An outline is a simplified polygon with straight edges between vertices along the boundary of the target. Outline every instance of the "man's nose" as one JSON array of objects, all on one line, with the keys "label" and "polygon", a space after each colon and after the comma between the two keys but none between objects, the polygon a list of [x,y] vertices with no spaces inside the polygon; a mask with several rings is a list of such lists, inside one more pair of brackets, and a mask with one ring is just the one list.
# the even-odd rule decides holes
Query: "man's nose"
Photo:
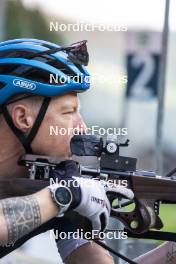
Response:
[{"label": "man's nose", "polygon": [[82,116],[80,115],[82,114],[78,114],[77,117],[74,122],[74,128],[78,130],[78,132],[83,133],[85,133],[87,127],[84,121]]}]

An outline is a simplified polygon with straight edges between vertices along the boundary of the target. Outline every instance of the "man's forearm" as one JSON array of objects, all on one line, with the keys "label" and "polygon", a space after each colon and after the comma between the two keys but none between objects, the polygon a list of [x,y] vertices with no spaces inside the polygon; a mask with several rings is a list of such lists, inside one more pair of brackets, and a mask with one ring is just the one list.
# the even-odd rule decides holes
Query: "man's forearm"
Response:
[{"label": "man's forearm", "polygon": [[53,202],[51,198],[50,191],[47,189],[43,189],[43,190],[33,195],[22,197],[11,198],[5,199],[0,201],[0,245],[12,244],[19,239],[25,235],[29,233],[42,224],[54,217],[58,214],[58,208]]},{"label": "man's forearm", "polygon": [[139,264],[176,264],[176,243],[172,242],[167,242],[165,243],[153,250],[148,252],[145,254],[135,259],[135,261]]}]

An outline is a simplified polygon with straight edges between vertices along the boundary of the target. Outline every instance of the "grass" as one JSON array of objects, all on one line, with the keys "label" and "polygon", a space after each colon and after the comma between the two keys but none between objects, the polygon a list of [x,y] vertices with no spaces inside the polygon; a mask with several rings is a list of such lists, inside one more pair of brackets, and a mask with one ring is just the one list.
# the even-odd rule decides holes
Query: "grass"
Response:
[{"label": "grass", "polygon": [[[173,232],[175,232],[176,234],[176,206],[175,204],[171,205],[167,205],[165,204],[160,206],[160,214],[159,214],[164,226],[160,231]],[[161,244],[162,241],[156,241],[157,244]]]},{"label": "grass", "polygon": [[[176,233],[176,204],[161,204],[160,207],[160,211],[159,215],[163,223],[163,228],[159,231],[174,232]],[[128,212],[133,210],[134,209],[134,205],[130,205],[128,206],[127,206],[122,210]],[[156,241],[157,244],[159,244],[163,241]]]},{"label": "grass", "polygon": [[164,226],[162,229],[162,230],[167,231],[176,232],[176,205],[174,204],[172,205],[161,205],[160,210],[160,216],[163,222]]}]

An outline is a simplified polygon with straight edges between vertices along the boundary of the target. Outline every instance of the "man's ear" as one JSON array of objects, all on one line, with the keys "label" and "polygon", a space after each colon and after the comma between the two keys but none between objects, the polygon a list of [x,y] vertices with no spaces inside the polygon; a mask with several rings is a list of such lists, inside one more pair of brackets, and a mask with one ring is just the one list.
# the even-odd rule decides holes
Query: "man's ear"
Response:
[{"label": "man's ear", "polygon": [[31,129],[34,123],[34,117],[32,117],[28,108],[24,105],[17,105],[13,107],[12,112],[12,117],[14,125],[23,132],[26,133]]}]

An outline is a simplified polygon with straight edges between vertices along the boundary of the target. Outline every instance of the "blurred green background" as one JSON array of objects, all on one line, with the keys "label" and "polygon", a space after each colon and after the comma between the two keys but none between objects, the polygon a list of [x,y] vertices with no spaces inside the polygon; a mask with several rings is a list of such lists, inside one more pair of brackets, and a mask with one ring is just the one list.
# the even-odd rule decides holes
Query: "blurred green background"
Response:
[{"label": "blurred green background", "polygon": [[25,8],[21,1],[6,1],[5,18],[5,26],[4,39],[23,38],[32,38],[45,39],[49,41],[57,43],[62,45],[63,41],[61,36],[52,32],[48,32],[48,24],[46,18],[40,10],[36,9],[29,9]]}]

